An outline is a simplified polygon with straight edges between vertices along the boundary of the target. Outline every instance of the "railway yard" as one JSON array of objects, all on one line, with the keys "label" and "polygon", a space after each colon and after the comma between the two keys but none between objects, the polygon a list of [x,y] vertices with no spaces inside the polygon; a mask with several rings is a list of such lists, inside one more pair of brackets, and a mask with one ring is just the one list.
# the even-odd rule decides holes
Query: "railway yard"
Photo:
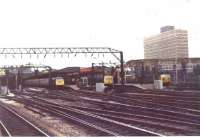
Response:
[{"label": "railway yard", "polygon": [[0,137],[110,137],[114,136],[121,137],[145,137],[152,136],[173,137],[200,136],[200,27],[198,17],[200,1],[196,0],[124,0],[58,0],[28,0],[1,0],[0,5],[0,127]]},{"label": "railway yard", "polygon": [[[111,63],[92,63],[92,66],[83,68],[79,67],[68,67],[61,69],[54,69],[49,66],[35,65],[8,66],[1,68],[0,83],[0,136],[92,136],[200,136],[200,93],[199,91],[200,85],[198,81],[194,83],[185,81],[177,82],[178,74],[174,82],[173,73],[160,71],[154,67],[152,74],[145,78],[144,65],[139,62],[139,72],[134,71],[136,75],[130,75],[130,69],[125,69],[126,65],[123,60],[123,52],[109,48],[88,48],[49,48],[13,49],[5,48],[0,52],[7,55],[12,51],[13,54],[45,55],[48,54],[90,54],[111,54],[121,62],[117,64]],[[116,54],[120,55],[119,59]]]},{"label": "railway yard", "polygon": [[[174,91],[164,92],[148,90],[144,90],[132,87],[127,87],[125,92],[121,91],[117,91],[114,93],[108,94],[85,90],[75,90],[69,87],[61,90],[50,90],[46,88],[40,88],[28,87],[23,89],[23,92],[13,92],[12,96],[6,96],[1,98],[1,104],[0,108],[2,113],[1,118],[4,121],[1,121],[1,135],[25,135],[36,136],[40,135],[44,136],[59,135],[81,135],[104,136],[148,136],[183,135],[200,135],[200,113],[199,109],[200,107],[199,98],[200,94],[196,91],[185,92],[181,91]],[[9,121],[15,122],[18,124],[9,124]],[[29,121],[25,120],[23,119],[28,119]],[[4,118],[6,114],[6,119]]]}]

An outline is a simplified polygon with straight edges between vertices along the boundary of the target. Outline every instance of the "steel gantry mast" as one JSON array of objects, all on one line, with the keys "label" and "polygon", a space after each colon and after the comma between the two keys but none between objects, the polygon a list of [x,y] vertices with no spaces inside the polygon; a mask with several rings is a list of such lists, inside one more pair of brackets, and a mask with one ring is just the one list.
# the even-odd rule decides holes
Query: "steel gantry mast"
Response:
[{"label": "steel gantry mast", "polygon": [[[12,70],[16,70],[17,71],[16,74],[17,72],[16,77],[16,84],[15,84],[17,89],[19,89],[19,85],[21,85],[21,89],[22,87],[23,75],[24,71],[23,73],[24,69],[30,68],[29,69],[33,68],[34,70],[38,70],[40,68],[48,70],[49,79],[50,81],[52,77],[51,76],[52,68],[50,66],[38,65],[37,66],[31,65],[27,65],[23,66],[23,65],[21,66],[6,66],[0,67],[0,70],[5,70],[6,80],[7,78],[6,83],[7,83],[6,85],[8,86],[8,80],[9,74],[10,72],[8,71]],[[50,83],[49,82],[49,87],[51,87]],[[22,91],[22,89],[20,90]]]},{"label": "steel gantry mast", "polygon": [[0,48],[0,55],[13,55],[11,56],[17,55],[21,55],[22,58],[24,54],[25,55],[44,55],[45,58],[48,54],[52,55],[56,55],[58,54],[62,55],[67,54],[67,55],[72,54],[92,54],[90,55],[97,54],[109,54],[113,55],[116,59],[120,61],[121,75],[121,83],[123,86],[124,82],[124,65],[123,52],[118,50],[107,47],[58,47],[54,48]]}]

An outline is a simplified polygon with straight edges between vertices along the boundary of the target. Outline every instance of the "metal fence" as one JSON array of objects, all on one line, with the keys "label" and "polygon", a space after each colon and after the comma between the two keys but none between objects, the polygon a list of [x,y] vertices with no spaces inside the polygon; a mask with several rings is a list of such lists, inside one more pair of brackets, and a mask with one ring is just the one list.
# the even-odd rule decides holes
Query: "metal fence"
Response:
[{"label": "metal fence", "polygon": [[155,71],[155,69],[149,70],[143,69],[142,67],[138,68],[131,69],[131,72],[129,72],[133,77],[131,81],[129,82],[136,83],[153,83],[154,80],[160,78],[158,77],[162,74],[169,74],[171,77],[171,83],[174,84],[183,84],[188,85],[199,86],[200,88],[200,64],[196,64],[198,65],[188,66],[182,67],[170,69],[160,67],[160,68]]}]

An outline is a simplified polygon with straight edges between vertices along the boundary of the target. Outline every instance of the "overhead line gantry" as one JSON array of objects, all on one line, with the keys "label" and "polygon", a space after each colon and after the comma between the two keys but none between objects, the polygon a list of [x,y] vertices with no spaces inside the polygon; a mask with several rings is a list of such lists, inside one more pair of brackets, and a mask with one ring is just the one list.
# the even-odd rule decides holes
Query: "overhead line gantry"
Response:
[{"label": "overhead line gantry", "polygon": [[107,47],[58,47],[54,48],[0,48],[0,55],[17,55],[21,55],[22,58],[24,54],[25,55],[35,55],[39,56],[40,55],[44,55],[45,58],[47,54],[53,55],[62,54],[60,55],[71,54],[91,54],[91,56],[94,54],[109,54],[113,55],[116,59],[120,61],[121,75],[121,83],[123,86],[124,82],[124,65],[123,56],[123,52],[118,50]]}]

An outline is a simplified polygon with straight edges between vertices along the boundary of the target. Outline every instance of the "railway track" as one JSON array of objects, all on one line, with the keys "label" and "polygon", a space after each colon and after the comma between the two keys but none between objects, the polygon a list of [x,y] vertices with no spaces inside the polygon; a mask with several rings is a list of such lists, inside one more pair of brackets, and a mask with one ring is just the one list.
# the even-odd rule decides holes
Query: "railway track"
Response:
[{"label": "railway track", "polygon": [[41,101],[46,103],[44,104],[53,105],[50,107],[55,107],[56,110],[61,109],[59,110],[66,112],[68,115],[69,113],[68,109],[70,108],[74,108],[79,111],[81,110],[85,112],[87,112],[106,118],[131,125],[137,125],[137,127],[142,127],[148,129],[152,128],[151,129],[151,131],[160,132],[160,133],[165,132],[176,135],[198,135],[200,134],[199,129],[200,129],[200,125],[198,124],[176,120],[172,120],[164,118],[154,117],[147,116],[143,115],[139,115],[132,113],[124,113],[115,111],[98,109],[94,108],[90,108],[77,106],[68,106],[70,105],[61,106],[57,104],[51,102],[46,99],[41,98],[37,97],[33,97],[34,101],[41,102]]},{"label": "railway track", "polygon": [[[147,98],[154,98],[158,99],[159,98],[164,99],[175,100],[186,101],[184,102],[190,101],[191,103],[195,103],[195,100],[198,104],[200,100],[200,98],[199,100],[200,94],[200,93],[196,92],[194,93],[186,92],[185,94],[183,91],[181,95],[181,92],[178,92],[178,94],[175,92],[170,91],[170,92],[165,91],[165,92],[160,91],[146,90],[138,90],[140,91],[134,90],[134,91],[126,92],[115,92],[117,93],[113,95],[117,95],[125,97],[143,97],[144,99]],[[99,96],[105,96],[105,94],[92,92],[88,92],[83,90],[75,90],[68,88],[67,87],[66,91],[74,94],[84,94],[90,96],[88,95]],[[191,102],[192,101],[194,102]]]},{"label": "railway track", "polygon": [[120,103],[116,102],[106,101],[99,100],[87,98],[84,98],[85,102],[87,102],[91,104],[97,105],[103,108],[103,109],[116,111],[120,111],[130,113],[141,114],[149,116],[164,118],[174,119],[175,120],[180,120],[195,123],[200,123],[199,119],[200,119],[199,115],[193,115],[189,114],[181,113],[175,111],[171,111],[158,109],[151,108],[138,106],[134,106]]},{"label": "railway track", "polygon": [[143,96],[142,94],[136,93],[138,94],[132,95],[132,96],[128,94],[126,95],[123,94],[115,95],[122,98],[122,97],[127,99],[125,100],[135,100],[151,102],[159,105],[166,105],[170,107],[182,108],[186,109],[199,110],[200,106],[200,101],[193,101],[192,99],[190,100],[182,100],[178,99],[174,98],[176,99],[172,99],[165,97],[167,98],[164,98],[157,96],[156,97],[152,96]]},{"label": "railway track", "polygon": [[[182,102],[177,101],[177,100],[174,102],[168,102],[168,104],[166,103],[155,102],[152,99],[148,100],[135,97],[130,97],[115,95],[108,96],[103,94],[99,94],[84,92],[74,91],[74,95],[72,92],[64,93],[63,93],[59,91],[57,92],[51,92],[47,95],[50,97],[54,96],[56,99],[56,96],[61,99],[67,100],[71,100],[68,98],[73,98],[73,96],[78,97],[84,100],[86,98],[81,98],[84,97],[89,97],[93,99],[98,99],[110,101],[118,102],[122,104],[129,105],[139,108],[143,108],[154,111],[159,111],[159,113],[167,114],[172,115],[183,116],[183,118],[186,114],[186,116],[190,116],[190,115],[195,117],[196,116],[198,121],[198,115],[200,115],[200,111],[199,110],[200,106],[199,104],[195,104],[190,102],[186,102],[182,100]],[[156,100],[159,100],[159,96],[158,99]],[[175,110],[175,114],[174,112]]]},{"label": "railway track", "polygon": [[[91,94],[93,93],[87,93],[84,95],[85,93],[80,93],[78,94],[82,94],[78,96],[84,96],[80,98],[84,100],[87,102],[88,102],[102,106],[112,106],[108,108],[111,109],[115,109],[116,112],[119,107],[119,110],[123,111],[127,111],[128,110],[131,114],[131,110],[144,111],[145,111],[146,114],[157,114],[160,116],[162,116],[176,119],[183,120],[188,120],[188,117],[190,122],[193,121],[191,122],[199,121],[199,110],[192,109],[183,107],[178,107],[164,104],[152,103],[152,101],[138,100],[136,100],[124,97],[114,96],[110,96],[110,98],[106,98],[107,102],[100,100],[99,102],[92,99],[96,98],[96,94],[94,95]],[[105,96],[102,95],[98,95],[97,99],[105,99]],[[118,102],[120,103],[111,103],[108,101],[113,101]],[[91,99],[85,98],[83,97],[88,97],[88,94]],[[68,96],[69,94],[67,93],[64,95]],[[134,111],[132,111],[132,113],[137,113]]]},{"label": "railway track", "polygon": [[[199,130],[200,128],[199,108],[193,109],[195,108],[185,107],[184,106],[184,101],[179,103],[183,105],[183,106],[176,106],[175,103],[177,102],[172,102],[172,105],[165,103],[158,103],[153,100],[142,99],[135,97],[120,96],[120,94],[108,95],[95,93],[75,91],[71,91],[67,92],[59,90],[60,91],[53,91],[49,90],[48,95],[43,94],[43,98],[47,97],[54,97],[63,100],[71,101],[70,98],[74,101],[75,100],[71,98],[79,98],[75,101],[84,101],[87,103],[93,104],[99,106],[100,109],[102,108],[104,110],[100,110],[96,108],[87,108],[79,106],[68,105],[66,106],[62,105],[60,109],[62,108],[62,111],[69,112],[63,109],[63,108],[68,107],[97,115],[106,118],[120,122],[132,125],[138,125],[142,127],[152,127],[157,130],[162,130],[168,132],[172,132],[176,134],[185,135],[198,135],[200,134]],[[40,95],[36,94],[32,94],[33,100],[37,100]],[[40,98],[40,102],[41,100],[42,98]],[[47,103],[51,104],[50,102]],[[158,97],[158,95],[155,96]]]},{"label": "railway track", "polygon": [[[28,99],[28,104],[32,106],[49,112],[55,114],[59,116],[63,116],[69,120],[73,121],[84,126],[86,126],[94,129],[98,131],[98,132],[102,132],[104,136],[107,135],[117,135],[117,136],[121,135],[125,136],[129,135],[133,136],[137,135],[148,136],[157,136],[161,134],[156,133],[133,126],[117,121],[113,120],[103,117],[90,113],[83,111],[71,108],[72,107],[65,107],[59,106],[55,104],[52,104],[49,102],[44,101],[40,100],[36,100],[36,98],[35,98],[32,100]],[[38,103],[39,101],[39,105]]]},{"label": "railway track", "polygon": [[[142,109],[149,112],[156,112],[165,115],[170,115],[185,118],[189,118],[190,116],[190,120],[194,121],[194,117],[198,122],[200,120],[199,118],[200,112],[198,108],[195,109],[190,107],[185,107],[185,104],[181,104],[184,106],[177,106],[176,107],[177,103],[169,104],[165,104],[153,102],[152,100],[146,100],[124,97],[119,96],[117,95],[113,95],[106,97],[104,96],[106,95],[99,94],[85,93],[78,93],[79,94],[78,96],[80,99],[88,101],[88,98],[83,98],[85,97],[89,97],[93,99],[98,99],[117,102],[118,104],[119,102],[121,106],[128,107],[128,105],[133,108],[137,109]],[[64,93],[63,92],[62,97],[67,96],[67,97],[72,96],[73,96],[73,93]],[[75,97],[77,94],[77,93],[75,93]],[[89,101],[92,102],[92,100],[89,100]],[[105,102],[101,103],[104,104],[105,104]],[[57,92],[56,94],[57,94],[60,96]],[[196,104],[191,104],[194,105]],[[95,101],[94,103],[96,103]]]},{"label": "railway track", "polygon": [[[143,115],[137,115],[128,113],[124,113],[115,111],[105,110],[93,108],[84,107],[78,106],[68,105],[64,105],[61,107],[69,107],[74,108],[88,112],[104,117],[118,121],[133,125],[139,125],[142,127],[153,127],[157,129],[155,130],[164,130],[170,132],[172,131],[177,133],[175,134],[194,135],[199,135],[200,133],[199,128],[200,130],[200,124],[191,123],[187,122],[171,120],[169,119],[165,119],[154,117],[150,117]],[[55,103],[53,103],[47,100],[40,98],[35,98],[36,100],[40,100],[45,102],[49,104],[55,105]]]},{"label": "railway track", "polygon": [[193,101],[194,103],[197,102],[197,103],[200,102],[200,101],[199,97],[185,97],[177,96],[165,95],[161,95],[146,93],[124,93],[122,94],[118,94],[120,95],[128,97],[132,97],[134,96],[141,97],[141,96],[145,98],[157,98],[159,97],[161,99],[178,100],[183,101],[188,102],[186,101],[190,102]]},{"label": "railway track", "polygon": [[61,106],[48,102],[34,98],[35,99],[25,99],[29,102],[28,104],[32,106],[57,115],[62,117],[67,118],[67,119],[82,125],[88,127],[92,128],[103,134],[100,135],[108,135],[117,136],[121,135],[126,136],[161,136],[161,134],[160,134],[140,128],[114,120],[107,118],[103,117],[90,113],[69,107],[65,107]]},{"label": "railway track", "polygon": [[154,96],[154,94],[145,94],[145,95],[142,93],[133,93],[135,94],[131,96],[128,94],[114,94],[109,96],[104,94],[95,93],[76,91],[70,91],[70,90],[65,93],[62,93],[64,97],[64,95],[69,96],[70,93],[72,97],[73,95],[77,96],[81,96],[95,98],[105,99],[117,102],[124,103],[122,104],[138,105],[147,107],[152,108],[163,109],[173,111],[175,110],[179,112],[195,114],[200,114],[199,110],[200,106],[200,101],[194,101],[192,97],[190,99],[192,100],[181,100],[177,98],[171,99],[167,97],[169,96],[164,96],[164,99],[162,95],[160,96],[158,95]]},{"label": "railway track", "polygon": [[0,104],[0,112],[1,128],[1,132],[2,136],[46,136],[44,137],[50,136],[32,123],[27,120],[18,114],[13,110],[2,104]]},{"label": "railway track", "polygon": [[11,136],[11,134],[10,133],[4,124],[0,121],[0,136],[12,137]]},{"label": "railway track", "polygon": [[[80,98],[78,99],[81,99],[91,103],[103,106],[112,106],[108,108],[110,109],[114,109],[117,111],[116,109],[118,108],[122,110],[122,111],[126,111],[130,112],[132,108],[132,110],[134,110],[146,112],[146,114],[152,114],[157,113],[161,115],[159,116],[167,116],[172,118],[176,118],[180,120],[189,120],[189,122],[194,122],[194,121],[198,122],[200,120],[199,117],[200,114],[199,109],[184,107],[185,104],[184,103],[182,107],[176,105],[177,102],[173,103],[173,105],[169,104],[164,104],[156,103],[151,100],[144,100],[127,97],[122,97],[115,95],[108,96],[108,97],[102,94],[96,94],[85,92],[74,91],[75,93],[73,94],[72,92],[66,93],[61,93],[61,96],[69,96],[67,97],[76,96]],[[53,94],[58,94],[60,97],[60,92],[59,91],[57,92]],[[100,102],[93,100],[94,99],[100,99]],[[86,97],[90,97],[92,99],[90,99]],[[132,113],[135,113],[135,111],[132,111]],[[115,103],[115,104],[112,102],[113,100]]]},{"label": "railway track", "polygon": [[[116,102],[120,102],[126,104],[133,105],[137,105],[149,107],[160,108],[165,108],[165,109],[173,111],[174,110],[181,112],[195,114],[200,114],[199,111],[200,106],[200,102],[188,101],[190,102],[183,100],[169,100],[168,98],[166,102],[165,99],[160,99],[160,98],[158,95],[156,99],[155,97],[154,99],[151,97],[146,98],[141,95],[139,96],[126,96],[115,94],[110,96],[109,97],[108,95],[107,100],[111,100]],[[105,95],[98,94],[92,95],[92,93],[86,93],[82,92],[84,93],[79,93],[80,96],[96,98],[105,98]],[[71,94],[73,94],[72,92]]]},{"label": "railway track", "polygon": [[[156,90],[154,94],[154,92],[150,92],[150,93],[146,91],[146,92],[144,91],[138,92],[132,91],[134,92],[130,92],[128,93],[124,92],[120,93],[112,94],[113,95],[124,97],[134,98],[147,99],[152,99],[159,100],[157,99],[163,100],[167,100],[168,102],[173,101],[177,101],[189,103],[193,103],[194,105],[194,103],[199,104],[200,100],[200,93],[196,95],[196,94],[192,96],[184,95],[177,95],[169,94],[165,94],[165,92],[161,92],[160,90],[160,94],[156,92],[159,92],[157,91]],[[105,94],[97,93],[88,92],[72,90],[67,90],[67,92],[72,92],[70,93],[82,95],[84,94],[90,96],[105,96]]]},{"label": "railway track", "polygon": [[150,89],[142,89],[132,86],[124,86],[126,87],[122,87],[118,89],[123,91],[125,92],[119,92],[123,94],[130,93],[144,93],[158,95],[166,95],[184,97],[200,97],[200,93],[196,91],[179,91],[171,89],[163,91],[154,90]]}]

